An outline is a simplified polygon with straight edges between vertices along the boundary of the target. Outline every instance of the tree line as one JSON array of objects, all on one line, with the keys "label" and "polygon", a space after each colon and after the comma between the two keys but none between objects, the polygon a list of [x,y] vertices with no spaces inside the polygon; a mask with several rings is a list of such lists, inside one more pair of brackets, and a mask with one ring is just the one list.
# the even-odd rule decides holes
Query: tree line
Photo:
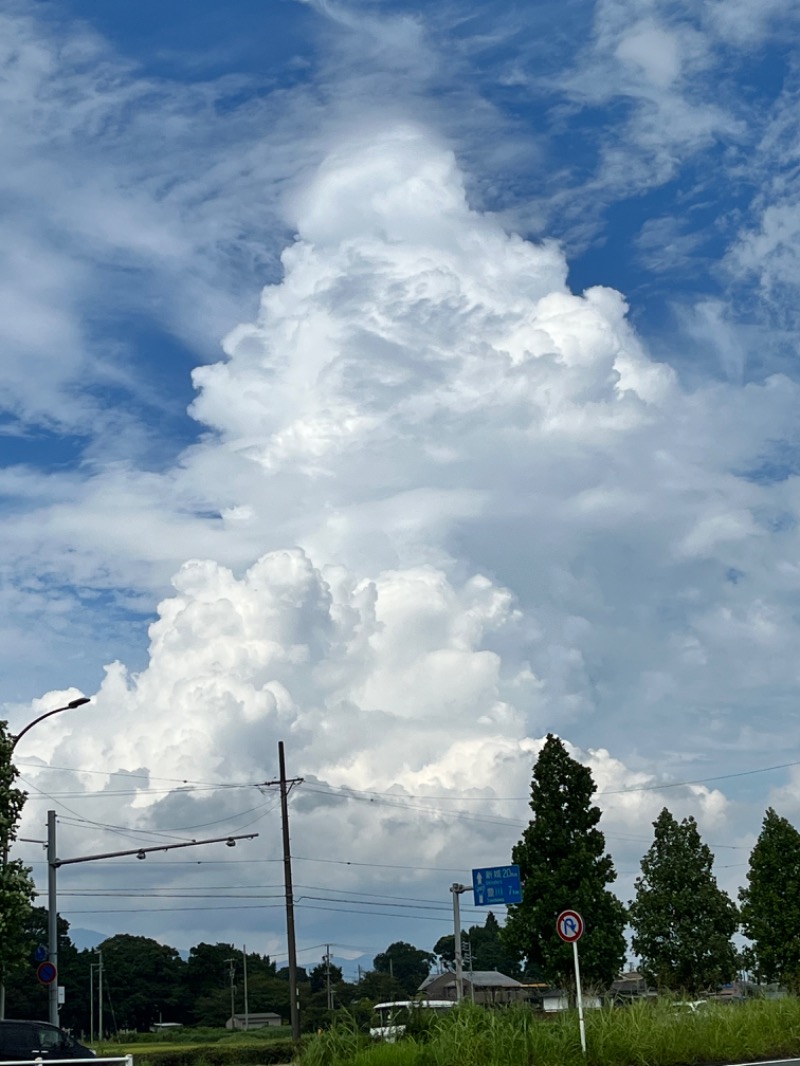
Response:
[{"label": "tree line", "polygon": [[[570,987],[573,981],[572,950],[557,937],[556,918],[563,909],[578,909],[586,923],[580,946],[581,968],[585,983],[604,990],[620,974],[626,955],[626,928],[639,969],[657,989],[700,992],[731,980],[743,968],[760,981],[779,982],[800,993],[800,832],[772,809],[767,810],[737,905],[716,883],[711,850],[701,839],[694,817],[677,820],[665,807],[654,823],[654,840],[642,860],[633,900],[626,906],[610,889],[617,875],[600,826],[601,811],[593,802],[596,787],[590,769],[571,757],[561,739],[549,733],[533,767],[530,801],[532,816],[510,857],[522,874],[522,901],[510,907],[503,927],[490,912],[484,926],[474,926],[464,934],[469,970],[495,970],[528,981]],[[231,1014],[231,986],[242,1012],[242,954],[228,944],[198,944],[184,961],[176,950],[148,938],[119,934],[101,944],[110,1026],[144,1030],[160,1020],[199,1025],[222,1025]],[[306,1023],[314,1027],[323,1017],[332,996],[335,1006],[351,1006],[413,995],[434,966],[451,968],[455,954],[453,936],[440,938],[431,953],[399,941],[374,958],[373,969],[346,983],[340,970],[324,961],[300,975],[301,1009]],[[32,979],[34,945],[46,942],[46,911],[32,906],[33,887],[28,869],[15,860],[0,867],[0,975],[7,988],[6,1016],[46,1017],[46,992]],[[68,991],[61,1018],[78,1032],[88,1032],[93,951],[78,951],[69,939],[67,923],[59,917],[59,981]],[[289,1014],[288,970],[255,953],[247,956],[249,1010]],[[7,858],[25,796],[15,785],[16,773],[5,723],[0,722],[0,849]],[[749,940],[748,948],[738,952],[732,939],[738,930]]]},{"label": "tree line", "polygon": [[[101,952],[103,973],[103,1030],[107,1035],[124,1030],[146,1031],[159,1022],[222,1028],[233,1013],[245,1014],[244,985],[246,967],[248,1013],[275,1013],[286,1021],[290,1012],[288,967],[278,967],[269,956],[243,951],[228,943],[201,943],[191,948],[185,960],[176,949],[144,936],[117,934],[105,940],[95,949],[78,950],[69,937],[69,922],[58,916],[59,983],[65,987],[65,1001],[60,1011],[61,1024],[77,1033],[89,1034],[93,1015],[95,1032],[99,1032],[99,961]],[[324,957],[312,968],[298,967],[298,988],[304,1030],[313,1031],[327,1019],[329,996],[335,1008],[346,1006],[368,1016],[375,1002],[412,997],[429,972],[435,955],[398,941],[373,958],[373,968],[362,972],[356,982],[344,982],[342,969]],[[26,930],[27,956],[7,988],[6,1016],[28,1018],[47,1018],[47,990],[35,980],[34,946],[47,940],[47,908],[32,908]]]},{"label": "tree line", "polygon": [[[601,811],[592,801],[596,788],[590,769],[570,757],[561,739],[548,734],[533,770],[530,804],[533,816],[511,856],[519,865],[523,884],[523,902],[511,907],[502,934],[507,946],[517,952],[527,973],[540,973],[550,982],[569,987],[572,982],[572,951],[556,934],[556,917],[563,909],[578,909],[587,923],[580,944],[581,976],[596,987],[606,989],[619,974],[625,957],[625,928],[631,930],[631,948],[642,973],[655,988],[693,993],[711,990],[745,970],[760,982],[779,982],[795,993],[800,992],[800,832],[787,820],[768,808],[750,860],[746,885],[739,890],[738,905],[719,887],[713,872],[713,853],[700,837],[696,821],[690,816],[678,821],[666,807],[654,822],[654,840],[642,860],[633,899],[627,907],[609,889],[617,875],[599,826]],[[750,944],[739,952],[732,939],[739,930]]]}]

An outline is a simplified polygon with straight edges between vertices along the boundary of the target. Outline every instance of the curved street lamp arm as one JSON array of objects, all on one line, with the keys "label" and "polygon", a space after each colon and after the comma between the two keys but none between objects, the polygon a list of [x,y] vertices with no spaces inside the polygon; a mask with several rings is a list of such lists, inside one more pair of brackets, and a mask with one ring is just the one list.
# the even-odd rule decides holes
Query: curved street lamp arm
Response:
[{"label": "curved street lamp arm", "polygon": [[90,702],[89,697],[79,697],[62,706],[51,710],[41,715],[26,725],[19,734],[12,738],[11,752],[13,752],[18,742],[30,729],[41,721],[51,716],[66,710],[76,708]]}]

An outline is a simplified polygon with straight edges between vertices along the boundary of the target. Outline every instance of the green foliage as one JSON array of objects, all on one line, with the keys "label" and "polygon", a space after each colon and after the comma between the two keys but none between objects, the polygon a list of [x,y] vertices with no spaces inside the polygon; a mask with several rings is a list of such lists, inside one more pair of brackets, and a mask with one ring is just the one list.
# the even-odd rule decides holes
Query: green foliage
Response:
[{"label": "green foliage", "polygon": [[309,973],[309,980],[312,993],[320,992],[327,989],[329,980],[332,987],[340,983],[343,977],[343,972],[341,968],[333,964],[327,964],[324,958],[321,962],[311,969]]},{"label": "green foliage", "polygon": [[410,1036],[395,1044],[369,1043],[350,1021],[308,1041],[301,1053],[301,1066],[531,1066],[672,1066],[689,1063],[737,1061],[788,1057],[800,1053],[800,1001],[793,999],[774,1001],[753,1001],[739,1005],[715,1005],[695,1014],[676,1015],[674,1002],[641,1002],[626,1008],[589,1011],[586,1016],[587,1056],[581,1052],[577,1015],[573,1010],[549,1019],[524,1007],[491,1011],[463,1005],[439,1018],[435,1031],[426,1032],[420,1041]]},{"label": "green foliage", "polygon": [[429,974],[434,957],[430,952],[423,951],[406,942],[395,942],[388,947],[385,952],[379,954],[372,960],[376,972],[392,975],[408,995],[414,995],[421,984]]},{"label": "green foliage", "polygon": [[[48,940],[48,913],[46,907],[32,907],[29,912],[22,932],[23,964],[7,986],[6,1013],[8,1017],[46,1017],[48,1010],[48,989],[37,982],[35,975],[36,967],[33,954],[37,945],[46,945]],[[84,966],[81,956],[70,939],[68,922],[59,915],[57,921],[58,961],[59,983],[70,989],[70,994],[60,1013],[61,1022],[68,1028],[83,1028],[81,1020],[84,1009],[88,1012],[88,963]]]},{"label": "green foliage", "polygon": [[9,860],[10,847],[16,839],[18,822],[26,799],[26,793],[15,787],[18,772],[13,762],[14,738],[7,732],[7,721],[0,721],[0,981],[7,982],[25,963],[25,930],[30,914],[34,892],[30,869],[18,860]]},{"label": "green foliage", "polygon": [[[475,925],[469,928],[466,935],[472,954],[472,970],[477,971],[498,971],[510,977],[518,977],[520,972],[518,954],[509,948],[503,939],[500,926],[491,910],[487,915],[484,926]],[[439,939],[434,946],[434,953],[447,969],[454,969],[454,936],[450,934]]]},{"label": "green foliage", "polygon": [[766,811],[761,832],[751,854],[747,877],[748,885],[740,890],[742,931],[753,942],[748,957],[757,976],[768,981],[780,981],[796,993],[800,992],[800,832],[771,808]]},{"label": "green foliage", "polygon": [[[242,952],[231,944],[223,943],[212,944],[200,943],[191,949],[184,971],[185,997],[188,1021],[205,1026],[223,1026],[231,1014],[231,976],[234,983],[234,1005],[237,1012],[243,1012],[243,981],[244,963]],[[254,1012],[273,1011],[284,1016],[288,1014],[289,1001],[287,984],[276,977],[276,967],[269,957],[247,952],[248,994],[249,1009]]]},{"label": "green foliage", "polygon": [[356,987],[358,998],[367,1000],[372,1004],[383,1001],[389,1001],[408,998],[406,991],[397,978],[388,973],[384,973],[376,971],[367,971],[362,976]]},{"label": "green foliage", "polygon": [[534,814],[520,841],[512,850],[512,862],[519,864],[523,886],[522,903],[510,906],[503,936],[507,946],[525,959],[529,971],[542,971],[551,982],[567,986],[574,984],[572,949],[561,941],[556,932],[556,918],[563,909],[577,909],[584,919],[585,931],[580,944],[581,973],[586,986],[607,987],[620,971],[625,952],[624,929],[626,919],[624,906],[607,887],[617,878],[612,860],[605,850],[605,839],[597,826],[602,812],[590,803],[596,787],[589,769],[570,757],[561,741],[549,733],[533,769],[530,806]]},{"label": "green foliage", "polygon": [[[134,1066],[271,1066],[271,1064],[284,1064],[292,1061],[295,1049],[291,1039],[283,1039],[250,1046],[230,1046],[207,1044],[196,1047],[178,1048],[148,1046],[146,1050],[134,1049]],[[118,1054],[120,1049],[109,1050],[109,1054]]]},{"label": "green foliage", "polygon": [[148,937],[119,934],[104,941],[101,945],[107,989],[113,1003],[117,1024],[120,1028],[147,1029],[162,1016],[177,1021],[183,1009],[183,970],[185,965],[175,949],[161,944]]},{"label": "green foliage", "polygon": [[628,911],[633,930],[632,950],[641,960],[642,973],[660,989],[684,990],[691,993],[712,989],[734,977],[737,967],[737,954],[731,939],[738,925],[737,909],[726,893],[719,888],[712,872],[713,856],[708,846],[702,843],[694,818],[688,817],[679,824],[665,807],[654,823],[654,842],[641,861],[642,874],[635,881],[636,897]]}]

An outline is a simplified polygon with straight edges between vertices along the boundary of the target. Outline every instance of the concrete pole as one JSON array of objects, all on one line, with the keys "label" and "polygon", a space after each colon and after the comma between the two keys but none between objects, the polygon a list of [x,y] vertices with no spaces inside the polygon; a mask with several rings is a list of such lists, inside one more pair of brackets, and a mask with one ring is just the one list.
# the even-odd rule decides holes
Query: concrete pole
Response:
[{"label": "concrete pole", "polygon": [[330,951],[330,946],[329,943],[326,947],[325,964],[326,962],[326,1006],[329,1011],[333,1009],[333,994],[331,984],[330,962],[331,958]]},{"label": "concrete pole", "polygon": [[56,824],[56,811],[50,810],[47,814],[48,895],[48,957],[56,971],[56,977],[48,987],[48,1017],[51,1024],[58,1026],[58,947],[57,924],[57,892],[56,877],[57,873]]},{"label": "concrete pole", "polygon": [[451,890],[453,897],[454,939],[455,973],[456,979],[456,1002],[460,1002],[463,998],[463,969],[461,935],[460,906],[460,893],[466,890],[467,886],[457,883],[452,883]]},{"label": "concrete pole", "polygon": [[234,981],[235,977],[235,959],[232,958],[228,960],[229,968],[231,1014],[231,1027],[232,1031],[236,1031],[235,1008],[235,985]]},{"label": "concrete pole", "polygon": [[243,946],[242,950],[243,964],[243,985],[244,1003],[245,1025],[245,1031],[249,1031],[249,1013],[248,990],[247,963],[246,946]]},{"label": "concrete pole", "polygon": [[97,950],[98,958],[98,1040],[104,1041],[103,1016],[103,969],[102,950]]}]

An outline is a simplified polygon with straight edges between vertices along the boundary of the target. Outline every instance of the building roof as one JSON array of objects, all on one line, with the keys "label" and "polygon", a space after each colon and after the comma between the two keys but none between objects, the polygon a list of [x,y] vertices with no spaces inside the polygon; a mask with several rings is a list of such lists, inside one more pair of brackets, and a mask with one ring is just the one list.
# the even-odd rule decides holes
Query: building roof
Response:
[{"label": "building roof", "polygon": [[[509,988],[523,987],[520,982],[496,971],[464,971],[462,976],[465,983],[469,983],[474,987],[496,987]],[[424,990],[434,982],[443,977],[451,978],[446,983],[447,988],[455,984],[455,975],[452,971],[444,974],[432,975],[425,979],[419,987],[420,991]]]},{"label": "building roof", "polygon": [[269,1019],[280,1018],[281,1016],[274,1012],[250,1012],[246,1015],[243,1013],[238,1013],[233,1016],[236,1021],[243,1021],[247,1020],[251,1022],[262,1019]]}]

